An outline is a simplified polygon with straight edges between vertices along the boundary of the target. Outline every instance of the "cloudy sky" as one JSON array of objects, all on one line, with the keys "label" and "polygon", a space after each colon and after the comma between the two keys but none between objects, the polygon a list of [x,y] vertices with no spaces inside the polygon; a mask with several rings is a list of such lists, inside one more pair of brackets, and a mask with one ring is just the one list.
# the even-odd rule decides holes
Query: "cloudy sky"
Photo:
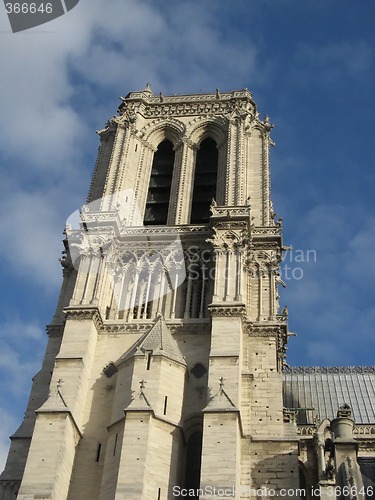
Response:
[{"label": "cloudy sky", "polygon": [[66,218],[85,201],[98,144],[96,132],[117,110],[119,96],[142,88],[150,81],[156,94],[191,93],[250,88],[261,115],[270,114],[276,146],[271,152],[272,194],[276,211],[284,220],[284,243],[293,246],[283,262],[283,278],[287,285],[280,302],[288,305],[290,330],[298,334],[290,340],[288,364],[328,365],[373,365],[375,312],[374,301],[375,268],[374,153],[374,82],[375,4],[373,0],[234,0],[228,3],[221,0],[82,0],[69,14],[38,28],[12,35],[5,10],[0,6],[0,91],[1,231],[0,374],[0,470],[6,456],[9,436],[20,424],[30,388],[30,380],[40,367],[46,340],[45,327],[53,315],[61,280],[60,263],[62,232]]}]

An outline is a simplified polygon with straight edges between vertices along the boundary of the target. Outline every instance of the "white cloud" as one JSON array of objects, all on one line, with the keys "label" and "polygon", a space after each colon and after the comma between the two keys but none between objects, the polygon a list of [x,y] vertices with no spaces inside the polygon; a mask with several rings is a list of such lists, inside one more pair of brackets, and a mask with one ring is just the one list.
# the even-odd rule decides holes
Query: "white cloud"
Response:
[{"label": "white cloud", "polygon": [[15,276],[32,278],[34,283],[38,283],[55,289],[61,282],[61,270],[58,260],[63,249],[62,245],[64,221],[63,215],[57,212],[63,208],[63,193],[58,189],[49,186],[46,191],[37,188],[30,192],[19,187],[4,193],[0,200],[0,209],[3,215],[0,221],[0,231],[3,236],[0,240],[0,248],[4,261],[8,263],[13,271]]},{"label": "white cloud", "polygon": [[[117,95],[142,88],[150,80],[155,90],[168,88],[178,92],[182,87],[192,90],[211,86],[213,74],[218,74],[218,84],[227,80],[234,82],[256,68],[256,50],[249,43],[246,51],[239,51],[235,41],[224,39],[207,6],[197,1],[172,4],[164,11],[159,7],[144,1],[126,0],[114,0],[109,4],[104,0],[82,0],[72,11],[47,25],[19,34],[3,34],[7,41],[0,50],[2,73],[0,93],[3,97],[2,115],[0,125],[1,147],[5,160],[2,167],[5,173],[11,169],[14,184],[2,186],[0,208],[4,216],[0,224],[0,229],[6,236],[0,244],[6,260],[19,275],[31,277],[44,284],[61,282],[56,262],[61,252],[60,233],[64,224],[63,216],[78,208],[84,200],[94,159],[94,128],[99,128],[108,117],[103,114],[110,101],[116,103]],[[91,165],[85,165],[85,154],[90,155]],[[88,111],[77,111],[83,101]],[[7,18],[1,18],[2,26],[6,29]],[[43,262],[44,273],[39,273],[40,262]],[[98,102],[98,95],[102,95],[104,103]]]}]

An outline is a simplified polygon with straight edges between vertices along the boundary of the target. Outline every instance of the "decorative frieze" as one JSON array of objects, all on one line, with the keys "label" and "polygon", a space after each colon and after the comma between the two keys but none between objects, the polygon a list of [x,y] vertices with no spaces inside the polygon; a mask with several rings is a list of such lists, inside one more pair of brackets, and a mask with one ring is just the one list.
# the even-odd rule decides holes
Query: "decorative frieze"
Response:
[{"label": "decorative frieze", "polygon": [[92,320],[94,323],[98,331],[99,331],[103,323],[101,315],[98,309],[93,307],[94,308],[86,307],[76,307],[72,306],[74,307],[69,307],[63,310],[65,314],[67,320],[80,320],[78,321],[87,320]]},{"label": "decorative frieze", "polygon": [[355,425],[354,429],[353,434],[357,436],[357,437],[373,435],[375,439],[375,425],[368,424],[370,425]]},{"label": "decorative frieze", "polygon": [[277,225],[275,226],[260,227],[258,226],[253,227],[252,231],[254,236],[259,236],[257,235],[266,236],[281,236],[281,225]]},{"label": "decorative frieze", "polygon": [[[151,328],[154,323],[154,320],[150,320],[143,322],[137,322],[127,323],[123,322],[119,323],[110,323],[104,322],[99,329],[101,334],[117,335],[126,334],[142,334]],[[208,319],[195,322],[194,321],[178,322],[172,322],[166,321],[168,328],[172,334],[184,335],[197,334],[209,334],[211,329],[210,321]]]},{"label": "decorative frieze", "polygon": [[226,217],[230,218],[235,217],[250,217],[250,206],[217,206],[213,199],[213,201],[210,208],[213,216]]},{"label": "decorative frieze", "polygon": [[229,304],[225,305],[215,304],[211,304],[209,307],[209,311],[212,317],[228,317],[239,316],[245,319],[246,315],[246,308],[244,304],[239,304],[241,305],[235,304],[231,305]]},{"label": "decorative frieze", "polygon": [[141,235],[158,234],[173,234],[175,233],[180,234],[199,233],[210,232],[209,226],[201,226],[195,225],[193,226],[165,226],[141,227],[129,227],[123,230],[122,233],[124,235],[136,235],[143,234]]},{"label": "decorative frieze", "polygon": [[313,437],[317,431],[317,427],[314,425],[298,425],[297,428],[297,435],[303,437]]},{"label": "decorative frieze", "polygon": [[255,325],[251,322],[246,322],[245,327],[247,332],[249,336],[254,337],[274,337],[278,335],[279,329],[277,325],[263,326],[257,326]]},{"label": "decorative frieze", "polygon": [[149,118],[183,116],[210,115],[228,115],[232,117],[236,115],[240,117],[244,115],[250,115],[254,120],[256,117],[256,109],[250,92],[246,89],[242,91],[235,91],[231,93],[223,93],[177,96],[156,96],[151,92],[135,92],[131,93],[125,98],[121,98],[123,101],[118,110],[120,115],[128,121],[130,116],[137,112],[141,113],[144,117]]}]

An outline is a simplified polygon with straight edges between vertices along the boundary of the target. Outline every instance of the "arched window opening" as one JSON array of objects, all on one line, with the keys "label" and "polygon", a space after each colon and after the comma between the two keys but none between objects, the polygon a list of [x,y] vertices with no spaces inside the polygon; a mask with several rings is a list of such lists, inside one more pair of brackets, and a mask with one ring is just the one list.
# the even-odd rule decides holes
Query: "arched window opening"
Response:
[{"label": "arched window opening", "polygon": [[[202,449],[202,431],[197,431],[192,434],[187,442],[186,459],[185,486],[186,489],[198,490],[200,486],[201,459]],[[200,496],[192,496],[191,499],[198,499]]]},{"label": "arched window opening", "polygon": [[191,215],[191,224],[208,223],[210,218],[210,207],[212,198],[216,198],[217,171],[218,169],[218,152],[216,142],[210,138],[206,138],[201,144],[196,156],[196,161],[194,181],[192,206]]},{"label": "arched window opening", "polygon": [[159,145],[154,155],[145,212],[144,225],[165,225],[167,221],[169,203],[171,188],[173,171],[174,159],[175,154],[173,148],[173,144],[168,140],[164,140]]}]

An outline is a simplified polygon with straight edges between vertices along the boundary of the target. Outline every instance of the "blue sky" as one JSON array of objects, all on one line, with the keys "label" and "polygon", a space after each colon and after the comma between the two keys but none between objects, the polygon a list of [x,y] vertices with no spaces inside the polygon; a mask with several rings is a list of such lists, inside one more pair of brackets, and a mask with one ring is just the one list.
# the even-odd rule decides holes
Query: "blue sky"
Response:
[{"label": "blue sky", "polygon": [[2,299],[0,303],[0,468],[5,459],[10,435],[19,425],[26,405],[31,378],[40,369],[46,338],[44,325],[52,319],[61,281],[60,263],[62,232],[66,218],[85,201],[98,144],[96,132],[117,110],[119,96],[142,88],[150,81],[155,92],[167,94],[224,91],[247,87],[252,92],[262,117],[267,113],[275,125],[272,135],[277,147],[271,150],[272,194],[275,209],[284,220],[284,243],[293,246],[282,266],[287,287],[280,297],[282,305],[288,304],[290,330],[299,334],[289,342],[288,363],[296,365],[373,365],[375,308],[374,303],[375,266],[374,155],[375,5],[373,0],[235,0],[229,3],[216,0],[176,0],[169,2],[146,0],[80,0],[78,6],[61,18],[26,32],[12,34],[4,9],[0,8],[0,53],[1,73],[0,158],[2,174],[0,209]]}]

